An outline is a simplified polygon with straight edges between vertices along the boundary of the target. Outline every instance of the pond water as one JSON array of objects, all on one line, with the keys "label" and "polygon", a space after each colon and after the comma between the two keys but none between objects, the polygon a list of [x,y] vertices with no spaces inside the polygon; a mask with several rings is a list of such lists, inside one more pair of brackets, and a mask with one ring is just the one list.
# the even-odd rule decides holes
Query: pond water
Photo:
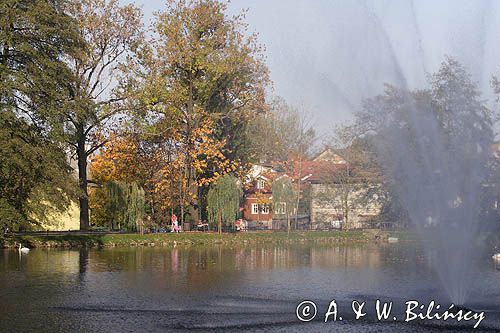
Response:
[{"label": "pond water", "polygon": [[[400,242],[396,244],[375,244],[356,246],[312,245],[291,245],[231,247],[124,248],[81,250],[54,250],[34,249],[25,257],[12,250],[0,251],[0,332],[20,331],[59,332],[227,332],[247,331],[268,332],[375,332],[402,332],[471,331],[474,322],[438,321],[420,321],[404,322],[405,304],[406,300],[417,300],[424,303],[434,299],[447,308],[449,304],[428,261],[417,244]],[[486,331],[496,331],[500,326],[500,273],[489,257],[480,263],[475,286],[471,286],[470,307],[485,312],[485,318],[478,327]],[[394,302],[393,313],[399,320],[378,322],[373,311],[375,299]],[[296,317],[296,307],[303,299],[316,302],[318,313],[312,322],[301,323]],[[344,320],[324,322],[324,315],[332,299],[337,301],[339,314]],[[368,315],[356,321],[350,307],[352,300],[365,301]]]}]

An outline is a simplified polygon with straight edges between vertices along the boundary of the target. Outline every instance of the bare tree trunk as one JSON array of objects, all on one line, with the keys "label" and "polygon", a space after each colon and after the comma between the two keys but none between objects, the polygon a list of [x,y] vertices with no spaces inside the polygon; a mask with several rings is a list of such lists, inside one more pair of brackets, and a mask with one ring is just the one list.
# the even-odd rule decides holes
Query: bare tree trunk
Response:
[{"label": "bare tree trunk", "polygon": [[349,228],[349,200],[348,193],[344,192],[349,190],[346,188],[343,189],[344,193],[342,193],[342,210],[343,226],[342,230],[348,230]]},{"label": "bare tree trunk", "polygon": [[[187,148],[184,169],[184,176],[187,180],[187,182],[184,191],[183,202],[183,206],[187,195],[193,189],[194,183],[194,176],[192,166],[192,159],[190,154],[193,148],[191,141],[192,132],[196,125],[194,118],[193,82],[191,76],[192,73],[189,73],[189,94],[187,102],[187,109],[185,114],[186,128],[186,134],[187,132],[186,141],[187,139],[186,146]],[[188,212],[193,213],[192,207],[191,200],[189,200],[188,205]],[[182,227],[184,224],[184,214],[183,213],[181,219]],[[181,210],[184,212],[184,208],[182,206]]]},{"label": "bare tree trunk", "polygon": [[85,148],[85,138],[83,134],[83,127],[78,130],[77,156],[78,168],[78,173],[80,193],[79,197],[80,217],[80,230],[88,230],[90,225],[89,224],[89,207],[88,190],[87,167],[87,154]]},{"label": "bare tree trunk", "polygon": [[184,217],[184,206],[185,194],[186,190],[184,184],[183,184],[186,173],[185,165],[183,168],[181,180],[180,178],[179,183],[179,201],[180,217],[181,225],[182,225]]},{"label": "bare tree trunk", "polygon": [[143,230],[144,224],[143,220],[141,220],[137,219],[136,222],[136,229],[137,233],[140,233],[138,234],[143,235]]},{"label": "bare tree trunk", "polygon": [[349,164],[347,164],[346,170],[343,179],[340,179],[340,184],[341,193],[343,222],[344,230],[349,230],[350,228],[349,214],[350,204],[349,200],[350,198],[350,193],[352,190],[351,186],[352,186],[350,179],[350,173]]},{"label": "bare tree trunk", "polygon": [[289,236],[290,232],[290,217],[288,212],[287,214],[287,236]]},{"label": "bare tree trunk", "polygon": [[181,226],[183,225],[184,217],[184,205],[181,205],[180,209],[181,215]]},{"label": "bare tree trunk", "polygon": [[222,232],[222,217],[220,212],[219,211],[218,226],[218,234],[220,235]]},{"label": "bare tree trunk", "polygon": [[346,208],[346,211],[344,213],[344,218],[343,216],[345,223],[345,230],[349,230],[350,228],[349,214],[347,210],[349,208]]},{"label": "bare tree trunk", "polygon": [[297,195],[295,211],[295,229],[297,229],[298,221],[298,212],[300,201],[301,182],[302,172],[302,153],[299,159],[299,171],[297,185]]}]

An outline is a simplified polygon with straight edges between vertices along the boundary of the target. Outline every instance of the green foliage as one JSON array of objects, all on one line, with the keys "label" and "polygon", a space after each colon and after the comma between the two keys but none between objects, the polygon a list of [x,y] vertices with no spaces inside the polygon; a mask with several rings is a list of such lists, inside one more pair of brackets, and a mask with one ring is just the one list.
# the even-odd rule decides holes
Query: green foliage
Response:
[{"label": "green foliage", "polygon": [[107,192],[107,198],[106,209],[107,215],[110,219],[111,229],[123,229],[129,231],[135,231],[139,229],[139,225],[141,224],[145,214],[145,195],[144,190],[135,183],[117,182],[111,181],[106,184]]},{"label": "green foliage", "polygon": [[212,186],[209,191],[207,197],[208,207],[208,216],[209,222],[213,225],[219,224],[219,232],[222,223],[232,222],[233,224],[239,211],[240,201],[242,194],[242,190],[237,178],[229,175],[224,175],[214,184]]},{"label": "green foliage", "polygon": [[[384,94],[372,98],[365,101],[363,111],[357,114],[357,122],[359,133],[370,131],[376,135],[372,138],[376,140],[387,133],[398,129],[405,130],[407,134],[415,143],[435,123],[439,130],[440,138],[428,138],[442,140],[451,153],[459,153],[468,155],[473,153],[479,156],[481,152],[488,152],[494,139],[492,111],[488,109],[480,98],[480,94],[470,76],[458,62],[451,58],[446,58],[438,71],[430,76],[429,88],[425,90],[411,91],[388,85]],[[423,129],[415,128],[414,121],[416,117],[426,120],[428,127]],[[428,148],[436,143],[427,140]]]},{"label": "green foliage", "polygon": [[272,185],[273,201],[274,205],[281,204],[281,203],[285,204],[286,208],[286,215],[289,217],[295,204],[297,199],[297,194],[294,188],[291,178],[286,176],[275,179]]},{"label": "green foliage", "polygon": [[[155,133],[163,142],[163,147],[168,148],[165,155],[176,159],[175,163],[178,167],[177,179],[170,176],[177,184],[173,187],[177,191],[181,222],[184,217],[184,209],[188,208],[193,219],[198,217],[197,207],[206,207],[207,184],[200,184],[200,180],[215,179],[228,172],[237,173],[247,168],[254,157],[247,136],[246,128],[250,120],[266,109],[265,92],[269,81],[268,73],[262,53],[263,49],[258,43],[256,34],[249,33],[243,15],[229,15],[226,1],[210,0],[183,0],[179,1],[169,0],[164,10],[158,14],[154,25],[156,36],[142,51],[140,67],[143,73],[135,76],[142,95],[141,101],[147,106],[139,111],[146,110],[147,115],[141,114],[138,120]],[[206,149],[207,159],[197,152],[199,145],[210,140],[214,144]],[[200,137],[200,132],[207,132],[205,140]],[[204,124],[210,121],[209,132]],[[213,155],[214,148],[221,152]],[[224,162],[231,161],[234,168]],[[204,186],[204,190],[198,191],[200,185]]]},{"label": "green foliage", "polygon": [[89,195],[90,211],[91,215],[90,218],[93,228],[107,228],[112,227],[110,222],[111,218],[108,214],[108,191],[107,186],[100,186],[102,187],[91,188],[89,191]]},{"label": "green foliage", "polygon": [[34,126],[28,124],[13,113],[8,111],[1,111],[0,117],[0,230],[2,225],[8,226],[12,229],[27,228],[26,222],[43,222],[50,213],[63,211],[68,207],[70,200],[70,195],[75,193],[71,176],[71,170],[66,161],[66,156],[63,151],[58,145],[40,135]]},{"label": "green foliage", "polygon": [[[325,244],[330,247],[333,242],[339,244],[354,244],[363,243],[373,240],[361,231],[338,232],[317,231],[313,232],[293,232],[289,234],[277,232],[228,233],[219,235],[212,233],[155,233],[142,235],[138,234],[92,234],[78,235],[74,234],[58,235],[48,235],[42,234],[34,236],[28,235],[8,237],[2,245],[13,248],[19,242],[30,247],[71,247],[75,248],[84,247],[126,247],[142,245],[147,246],[152,244],[171,247],[176,244],[191,245],[196,246],[203,245],[207,246],[223,244],[240,247],[246,244],[289,244],[295,242],[299,244]],[[410,233],[406,238],[412,238]]]},{"label": "green foliage", "polygon": [[111,181],[106,184],[107,193],[107,197],[106,210],[107,214],[110,218],[110,229],[119,229],[122,227],[124,219],[124,214],[126,207],[126,200],[124,192],[124,187],[122,182],[117,182]]},{"label": "green foliage", "polygon": [[145,214],[145,194],[144,190],[134,183],[133,183],[126,187],[127,208],[126,215],[125,224],[128,230],[138,230],[140,225],[141,224]]},{"label": "green foliage", "polygon": [[281,98],[274,98],[270,104],[270,111],[266,113],[260,114],[252,119],[247,127],[246,139],[253,152],[259,159],[267,161],[287,161],[291,155],[308,157],[312,155],[312,149],[316,140],[316,134],[311,122],[311,115],[306,112],[290,106]]},{"label": "green foliage", "polygon": [[[494,140],[494,114],[485,105],[475,84],[462,65],[448,56],[442,63],[438,71],[429,77],[429,87],[424,90],[411,91],[388,85],[384,94],[366,100],[362,111],[356,115],[356,127],[359,135],[371,133],[370,140],[375,143],[376,151],[384,172],[392,177],[385,177],[387,188],[392,192],[388,197],[397,202],[387,204],[385,214],[396,217],[406,216],[406,212],[389,212],[393,210],[400,210],[402,206],[398,199],[406,197],[408,203],[420,196],[413,191],[395,190],[412,179],[421,179],[422,194],[418,200],[427,199],[429,206],[439,206],[429,190],[440,184],[439,172],[446,172],[448,176],[462,182],[460,176],[465,175],[475,183],[482,183],[485,175],[491,174],[491,147]],[[479,195],[472,195],[476,189],[465,186],[456,186],[456,195],[470,202],[477,200]],[[422,174],[417,177],[413,174],[431,167],[436,169],[435,174]],[[394,151],[405,151],[406,156],[394,158]],[[414,159],[414,170],[406,165],[410,157]],[[408,142],[407,146],[400,145],[400,142]],[[447,165],[441,165],[442,161],[448,161]]]},{"label": "green foliage", "polygon": [[0,4],[0,105],[2,110],[8,109],[24,116],[41,131],[45,134],[62,134],[62,124],[65,119],[61,118],[62,111],[68,98],[68,88],[73,80],[65,59],[69,55],[76,54],[82,45],[82,41],[76,28],[75,21],[64,13],[63,5],[66,1],[58,0],[53,1],[43,0],[3,0]]},{"label": "green foliage", "polygon": [[306,183],[303,183],[302,185],[297,212],[298,215],[310,215],[311,211],[312,189],[311,185]]},{"label": "green foliage", "polygon": [[64,13],[64,0],[2,0],[0,4],[0,195],[0,223],[15,228],[29,228],[29,223],[43,222],[50,212],[65,210],[69,203],[69,197],[73,192],[69,168],[64,146],[60,143],[64,120],[61,116],[69,94],[68,88],[73,80],[65,60],[69,55],[77,53],[82,44],[75,21]]}]

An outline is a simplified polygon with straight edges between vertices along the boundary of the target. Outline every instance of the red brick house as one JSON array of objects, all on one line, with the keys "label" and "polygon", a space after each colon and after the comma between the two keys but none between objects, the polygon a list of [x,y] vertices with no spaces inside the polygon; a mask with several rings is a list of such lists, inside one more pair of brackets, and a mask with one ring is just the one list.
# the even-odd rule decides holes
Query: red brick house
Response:
[{"label": "red brick house", "polygon": [[255,174],[250,177],[246,185],[245,194],[242,210],[243,214],[243,219],[249,223],[248,228],[268,229],[272,228],[273,213],[272,208],[272,180],[278,172],[272,169],[268,169],[264,172]]},{"label": "red brick house", "polygon": [[254,165],[247,178],[244,200],[242,206],[243,219],[246,220],[250,229],[278,229],[283,228],[284,222],[283,223],[287,208],[279,204],[273,203],[272,192],[272,181],[280,177],[291,177],[293,182],[300,191],[302,197],[300,201],[299,211],[297,215],[297,221],[295,221],[295,216],[296,212],[291,213],[291,218],[294,220],[293,227],[303,229],[309,229],[311,205],[312,202],[310,197],[306,197],[303,193],[309,191],[314,183],[321,182],[325,173],[333,172],[335,169],[345,167],[346,163],[341,157],[328,148],[310,160],[302,160],[292,159],[286,163],[287,172],[283,171],[281,167],[274,167],[273,164],[258,165]]}]

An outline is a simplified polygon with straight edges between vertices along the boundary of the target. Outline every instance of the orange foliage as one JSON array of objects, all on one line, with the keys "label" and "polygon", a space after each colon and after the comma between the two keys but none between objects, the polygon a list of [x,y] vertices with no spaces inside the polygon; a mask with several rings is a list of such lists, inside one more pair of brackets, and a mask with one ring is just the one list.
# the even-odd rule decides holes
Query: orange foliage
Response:
[{"label": "orange foliage", "polygon": [[[136,182],[145,189],[147,197],[162,210],[166,210],[195,202],[198,187],[208,185],[227,173],[236,173],[240,168],[238,162],[229,160],[226,156],[224,149],[226,142],[214,139],[213,122],[207,117],[197,128],[193,129],[189,136],[181,135],[180,129],[173,129],[156,141],[138,138],[131,135],[119,136],[115,134],[111,135],[108,141],[93,159],[91,165],[91,176],[94,181],[104,183],[112,180],[119,181]],[[187,178],[191,170],[191,179]],[[170,145],[162,144],[169,141]]]}]

